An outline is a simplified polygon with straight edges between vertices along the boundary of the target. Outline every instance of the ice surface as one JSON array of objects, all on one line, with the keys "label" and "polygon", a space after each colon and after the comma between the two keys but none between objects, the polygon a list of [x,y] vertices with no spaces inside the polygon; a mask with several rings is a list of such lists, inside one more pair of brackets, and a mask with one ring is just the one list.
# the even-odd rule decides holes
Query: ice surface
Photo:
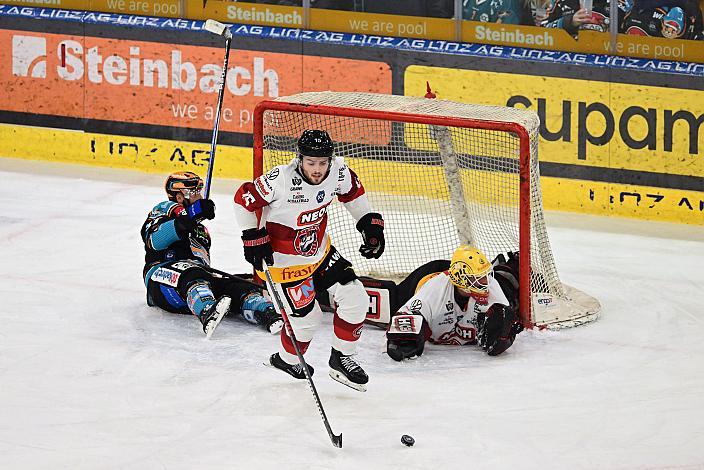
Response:
[{"label": "ice surface", "polygon": [[[423,358],[399,365],[385,356],[383,331],[368,327],[361,338],[359,359],[370,376],[369,392],[362,394],[332,381],[326,374],[332,323],[327,316],[306,356],[317,369],[314,378],[334,432],[343,432],[343,450],[331,446],[306,385],[262,364],[279,343],[276,337],[236,319],[225,319],[211,341],[206,341],[196,318],[169,314],[145,305],[141,275],[143,254],[139,231],[147,211],[162,198],[162,177],[110,170],[0,159],[0,291],[2,298],[0,340],[0,467],[4,469],[420,469],[704,469],[704,232],[703,228],[549,213],[548,226],[559,272],[563,281],[598,297],[604,307],[601,319],[593,324],[557,332],[524,332],[504,355],[492,359],[476,349],[429,346]],[[214,237],[212,256],[216,268],[241,272],[247,270],[230,204],[234,181],[216,181],[213,192],[218,217],[208,224]],[[400,444],[401,434],[411,434],[417,441],[411,449]]]}]

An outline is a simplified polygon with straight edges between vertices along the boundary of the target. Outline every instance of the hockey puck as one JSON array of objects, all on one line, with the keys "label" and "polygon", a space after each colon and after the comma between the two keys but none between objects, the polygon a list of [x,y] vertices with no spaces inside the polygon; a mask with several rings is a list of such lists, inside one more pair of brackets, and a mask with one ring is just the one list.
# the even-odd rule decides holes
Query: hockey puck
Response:
[{"label": "hockey puck", "polygon": [[415,439],[409,435],[405,435],[405,434],[401,436],[401,443],[409,447],[413,446],[415,443]]}]

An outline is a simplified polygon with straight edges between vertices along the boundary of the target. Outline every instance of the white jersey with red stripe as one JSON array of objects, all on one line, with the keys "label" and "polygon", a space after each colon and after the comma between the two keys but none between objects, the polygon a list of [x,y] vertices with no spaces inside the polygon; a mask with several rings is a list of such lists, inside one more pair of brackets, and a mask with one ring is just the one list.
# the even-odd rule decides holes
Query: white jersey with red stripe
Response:
[{"label": "white jersey with red stripe", "polygon": [[476,342],[477,334],[477,317],[479,313],[486,313],[493,304],[510,305],[497,281],[493,277],[489,277],[489,296],[486,304],[479,303],[471,296],[468,301],[464,309],[455,301],[454,286],[451,282],[447,271],[437,274],[422,285],[420,289],[399,310],[400,314],[421,314],[428,323],[431,332],[430,341],[437,344],[445,344],[462,345]]},{"label": "white jersey with red stripe", "polygon": [[342,202],[356,221],[371,210],[363,186],[353,171],[349,169],[341,157],[334,157],[327,177],[317,185],[309,184],[298,171],[298,159],[294,158],[289,164],[275,167],[252,182],[244,183],[237,191],[234,198],[236,216],[242,229],[266,227],[274,254],[274,266],[269,270],[276,282],[290,282],[310,277],[330,250],[330,240],[326,230],[328,221],[327,210],[335,198]]}]

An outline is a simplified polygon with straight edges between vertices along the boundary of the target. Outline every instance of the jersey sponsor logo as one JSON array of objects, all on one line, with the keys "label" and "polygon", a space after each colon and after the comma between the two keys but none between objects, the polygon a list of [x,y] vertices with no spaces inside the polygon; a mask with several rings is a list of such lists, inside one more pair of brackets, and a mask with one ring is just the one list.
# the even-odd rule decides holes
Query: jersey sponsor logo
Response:
[{"label": "jersey sponsor logo", "polygon": [[476,334],[476,328],[469,326],[463,326],[457,323],[454,330],[455,335],[465,341],[470,342],[474,341]]},{"label": "jersey sponsor logo", "polygon": [[304,212],[299,215],[297,222],[299,226],[302,226],[314,224],[320,221],[326,214],[328,204],[310,211]]},{"label": "jersey sponsor logo", "polygon": [[325,192],[324,190],[320,190],[316,196],[316,199],[318,203],[322,203],[325,197]]},{"label": "jersey sponsor logo", "polygon": [[453,312],[454,310],[454,304],[452,301],[448,301],[446,304],[446,308],[447,312]]},{"label": "jersey sponsor logo", "polygon": [[293,194],[292,197],[287,200],[287,202],[292,203],[308,203],[310,200],[303,194]]},{"label": "jersey sponsor logo", "polygon": [[341,167],[338,172],[338,182],[340,182],[344,181],[345,175],[346,165],[342,167]]},{"label": "jersey sponsor logo", "polygon": [[176,287],[178,283],[181,273],[173,270],[162,267],[158,267],[151,275],[151,280],[174,287]]},{"label": "jersey sponsor logo", "polygon": [[315,300],[315,290],[312,277],[309,277],[308,279],[294,286],[286,288],[288,297],[291,301],[295,309],[301,309],[305,307]]},{"label": "jersey sponsor logo", "polygon": [[301,186],[302,184],[302,179],[294,176],[292,179],[292,184],[295,186]]},{"label": "jersey sponsor logo", "polygon": [[415,314],[420,314],[422,306],[422,302],[420,299],[416,299],[411,303],[410,307],[410,311]]},{"label": "jersey sponsor logo", "polygon": [[302,186],[293,186],[288,190],[291,192],[298,191],[302,190]]},{"label": "jersey sponsor logo", "polygon": [[276,179],[279,175],[279,170],[278,168],[274,168],[265,175],[267,176],[265,176],[267,180],[272,180]]},{"label": "jersey sponsor logo", "polygon": [[288,267],[284,267],[281,271],[281,275],[283,282],[294,279],[311,275],[315,271],[316,265],[309,265],[304,268],[300,269],[291,269]]},{"label": "jersey sponsor logo", "polygon": [[255,184],[257,188],[262,195],[263,196],[267,196],[271,192],[266,188],[264,182],[263,184],[260,177],[255,180]]},{"label": "jersey sponsor logo", "polygon": [[294,248],[298,254],[309,257],[315,255],[318,251],[319,246],[318,235],[319,226],[308,227],[297,231],[294,241]]}]

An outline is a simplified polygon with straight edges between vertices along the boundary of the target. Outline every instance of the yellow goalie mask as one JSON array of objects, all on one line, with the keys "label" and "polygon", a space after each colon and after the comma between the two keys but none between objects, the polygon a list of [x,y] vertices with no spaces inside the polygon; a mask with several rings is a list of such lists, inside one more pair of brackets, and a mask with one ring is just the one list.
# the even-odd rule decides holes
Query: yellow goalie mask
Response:
[{"label": "yellow goalie mask", "polygon": [[493,267],[484,254],[478,249],[466,245],[462,245],[456,249],[452,257],[449,270],[449,277],[454,286],[464,293],[471,296],[479,301],[487,301],[489,292],[489,280],[493,275]]}]

